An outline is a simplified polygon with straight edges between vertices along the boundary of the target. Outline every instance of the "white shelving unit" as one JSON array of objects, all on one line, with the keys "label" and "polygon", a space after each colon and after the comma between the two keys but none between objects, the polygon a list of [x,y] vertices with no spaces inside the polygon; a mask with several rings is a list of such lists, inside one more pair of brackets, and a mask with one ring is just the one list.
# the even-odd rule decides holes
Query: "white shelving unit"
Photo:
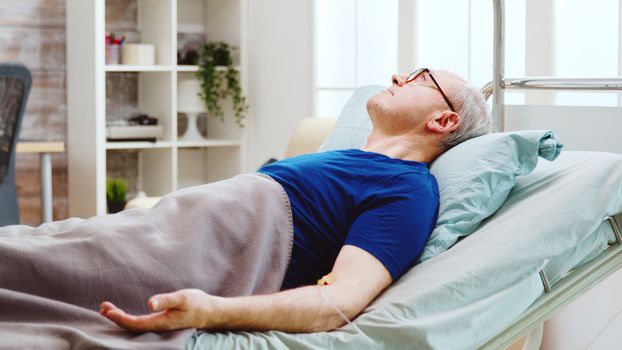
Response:
[{"label": "white shelving unit", "polygon": [[193,65],[189,65],[187,66],[177,66],[177,71],[180,72],[198,72],[198,66]]},{"label": "white shelving unit", "polygon": [[[69,215],[83,217],[106,214],[105,184],[107,175],[106,158],[108,150],[139,150],[140,188],[151,196],[160,196],[180,188],[224,179],[245,171],[247,130],[238,127],[234,120],[231,106],[225,103],[225,123],[208,116],[208,138],[190,142],[177,140],[177,85],[182,79],[195,79],[198,66],[177,66],[177,32],[205,34],[208,41],[222,40],[240,49],[234,57],[244,94],[248,96],[246,26],[247,0],[138,0],[138,27],[141,42],[154,44],[156,48],[156,64],[149,66],[105,65],[105,0],[66,0],[68,124],[68,149]],[[165,130],[163,137],[156,142],[107,142],[105,136],[106,108],[106,74],[138,73],[138,111],[158,117]]]},{"label": "white shelving unit", "polygon": [[105,65],[105,72],[170,72],[176,69],[172,66],[157,65],[147,66],[120,65]]}]

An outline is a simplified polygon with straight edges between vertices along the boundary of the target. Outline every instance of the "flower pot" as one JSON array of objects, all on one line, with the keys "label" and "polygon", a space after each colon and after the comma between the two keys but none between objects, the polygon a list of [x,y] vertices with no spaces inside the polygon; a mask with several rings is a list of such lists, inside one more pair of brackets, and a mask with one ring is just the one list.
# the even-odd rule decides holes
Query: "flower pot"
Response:
[{"label": "flower pot", "polygon": [[117,213],[123,210],[126,204],[126,202],[109,202],[107,203],[108,213],[111,214]]},{"label": "flower pot", "polygon": [[229,49],[217,49],[214,53],[213,57],[214,61],[215,66],[227,66],[232,58]]}]

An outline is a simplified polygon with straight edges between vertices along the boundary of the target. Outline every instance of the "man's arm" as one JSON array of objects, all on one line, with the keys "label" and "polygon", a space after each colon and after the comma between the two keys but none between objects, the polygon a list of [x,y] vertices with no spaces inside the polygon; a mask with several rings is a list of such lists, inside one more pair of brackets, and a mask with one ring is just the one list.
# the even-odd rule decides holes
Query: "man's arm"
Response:
[{"label": "man's arm", "polygon": [[215,297],[197,290],[184,290],[152,297],[148,304],[153,313],[148,315],[140,316],[128,315],[108,302],[103,303],[101,313],[122,327],[135,331],[168,330],[184,328],[196,328],[212,330],[280,330],[290,332],[307,332],[332,330],[346,323],[334,308],[320,293],[320,289],[332,302],[343,313],[350,319],[354,318],[381,292],[391,283],[391,276],[382,263],[366,251],[354,246],[346,245],[341,250],[334,265],[332,273],[334,280],[330,286],[308,286],[266,295],[229,298]]}]

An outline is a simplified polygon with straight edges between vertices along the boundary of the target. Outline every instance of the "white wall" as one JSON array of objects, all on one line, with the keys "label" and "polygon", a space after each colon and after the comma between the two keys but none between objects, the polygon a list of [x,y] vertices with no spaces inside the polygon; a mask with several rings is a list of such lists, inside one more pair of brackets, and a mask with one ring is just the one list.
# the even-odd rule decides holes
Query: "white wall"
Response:
[{"label": "white wall", "polygon": [[249,4],[248,14],[249,88],[250,119],[248,123],[248,171],[254,171],[265,161],[271,157],[281,158],[296,124],[301,118],[313,116],[313,35],[313,7],[312,0],[251,0]]}]

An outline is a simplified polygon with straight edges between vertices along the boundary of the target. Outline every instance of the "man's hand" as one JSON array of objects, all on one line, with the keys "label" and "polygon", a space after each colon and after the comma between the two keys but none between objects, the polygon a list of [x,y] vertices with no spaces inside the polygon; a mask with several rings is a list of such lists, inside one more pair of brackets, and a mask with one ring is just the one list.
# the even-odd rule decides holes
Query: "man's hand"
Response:
[{"label": "man's hand", "polygon": [[166,331],[189,328],[211,329],[217,326],[219,320],[216,314],[218,298],[197,289],[184,289],[172,293],[155,295],[149,299],[148,304],[151,314],[138,316],[127,314],[110,302],[101,303],[100,313],[122,327],[134,332],[157,331]]},{"label": "man's hand", "polygon": [[[209,295],[199,290],[187,289],[168,294],[155,295],[147,301],[152,314],[140,316],[129,315],[109,302],[102,303],[101,313],[121,327],[137,332],[148,331],[165,331],[186,328],[194,328],[212,330],[240,330],[257,331],[278,330],[297,333],[304,332],[327,331],[337,328],[345,323],[339,312],[343,313],[350,319],[354,318],[383,290],[392,282],[391,275],[381,262],[365,250],[353,246],[347,245],[342,248],[337,258],[331,274],[331,284],[326,286],[307,286],[265,295],[258,295],[226,298]],[[320,292],[320,288],[325,297]]]}]

